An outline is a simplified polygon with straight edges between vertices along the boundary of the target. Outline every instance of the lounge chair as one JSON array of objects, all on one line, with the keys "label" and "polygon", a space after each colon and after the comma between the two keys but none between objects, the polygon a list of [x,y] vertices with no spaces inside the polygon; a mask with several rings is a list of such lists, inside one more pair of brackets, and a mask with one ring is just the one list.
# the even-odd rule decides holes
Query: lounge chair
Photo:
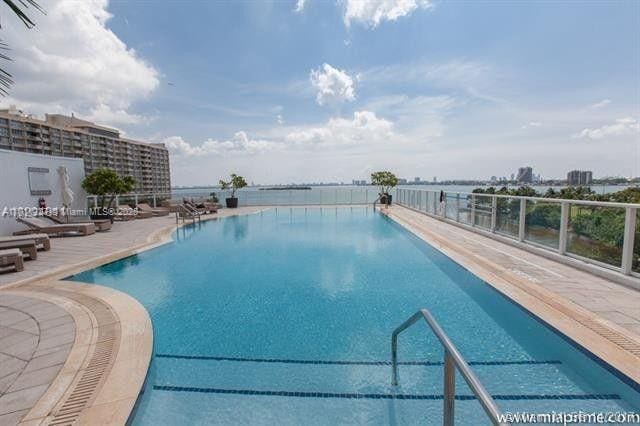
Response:
[{"label": "lounge chair", "polygon": [[183,199],[183,204],[191,210],[197,211],[197,212],[201,214],[205,214],[213,212],[217,212],[217,209],[214,210],[212,207],[208,207],[205,203],[198,203],[189,201],[185,199],[184,201]]},{"label": "lounge chair", "polygon": [[142,219],[151,217],[154,215],[141,212],[139,209],[130,207],[129,205],[118,205],[116,208],[116,212],[114,216],[114,220],[127,221],[137,219]]},{"label": "lounge chair", "polygon": [[42,218],[34,217],[25,217],[23,218],[16,218],[17,221],[24,224],[30,228],[26,230],[14,232],[13,235],[27,235],[33,233],[44,233],[50,235],[74,233],[84,236],[94,234],[96,229],[94,223],[80,223],[58,224],[52,224],[48,221]]},{"label": "lounge chair", "polygon": [[30,260],[37,260],[37,251],[36,244],[35,240],[31,239],[24,239],[26,240],[0,242],[0,250],[11,249],[19,249],[22,254],[27,254]]},{"label": "lounge chair", "polygon": [[22,252],[18,249],[7,249],[5,250],[0,250],[0,266],[5,267],[9,266],[13,266],[16,272],[24,271],[24,265]]},{"label": "lounge chair", "polygon": [[82,223],[92,223],[96,226],[96,231],[101,232],[110,230],[112,226],[111,219],[92,219],[87,215],[76,215],[63,218],[59,216],[55,215],[46,215],[45,218],[50,220],[57,224],[66,224],[71,223],[75,224]]},{"label": "lounge chair", "polygon": [[137,207],[141,212],[149,213],[150,212],[154,216],[167,216],[170,212],[169,208],[163,207],[152,207],[145,203],[139,203],[138,202]]},{"label": "lounge chair", "polygon": [[17,241],[32,240],[36,242],[36,246],[42,245],[42,250],[46,251],[50,250],[51,246],[50,244],[50,240],[47,234],[30,234],[25,236],[6,236],[0,237],[0,242],[8,242]]}]

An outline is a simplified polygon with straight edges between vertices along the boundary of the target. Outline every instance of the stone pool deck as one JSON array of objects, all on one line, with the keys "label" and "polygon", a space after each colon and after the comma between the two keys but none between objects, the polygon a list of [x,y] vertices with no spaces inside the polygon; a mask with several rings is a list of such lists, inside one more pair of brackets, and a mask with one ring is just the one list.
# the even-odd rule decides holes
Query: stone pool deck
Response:
[{"label": "stone pool deck", "polygon": [[[111,231],[85,237],[53,238],[50,252],[40,252],[37,261],[26,261],[24,272],[0,274],[0,424],[68,424],[74,421],[84,424],[124,424],[134,406],[145,377],[153,345],[151,323],[147,313],[139,303],[127,295],[101,286],[61,281],[66,276],[110,262],[171,241],[170,233],[177,228],[174,216],[115,223]],[[400,206],[394,206],[382,212],[477,275],[500,291],[636,381],[640,379],[640,292],[429,217]],[[243,207],[235,210],[223,209],[203,220],[235,215],[255,213],[270,207]]]}]

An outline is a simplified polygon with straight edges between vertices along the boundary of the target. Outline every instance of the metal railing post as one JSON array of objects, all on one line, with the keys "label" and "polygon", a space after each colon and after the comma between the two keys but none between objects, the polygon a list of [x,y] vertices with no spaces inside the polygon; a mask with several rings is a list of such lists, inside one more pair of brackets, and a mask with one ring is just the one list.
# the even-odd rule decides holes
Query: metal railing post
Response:
[{"label": "metal railing post", "polygon": [[526,199],[522,199],[520,200],[519,223],[518,240],[522,242],[522,240],[523,242],[525,237],[526,207]]},{"label": "metal railing post", "polygon": [[455,393],[455,366],[453,358],[447,349],[445,350],[444,369],[444,394],[443,398],[444,402],[443,411],[443,426],[454,426],[454,415]]},{"label": "metal railing post", "polygon": [[490,225],[491,232],[495,232],[496,227],[497,223],[497,198],[494,194],[494,196],[492,196],[491,213],[491,227]]},{"label": "metal railing post", "polygon": [[460,222],[460,195],[458,192],[456,195],[456,222]]},{"label": "metal railing post", "polygon": [[437,191],[433,191],[434,196],[433,203],[433,214],[436,215],[438,214],[438,195]]},{"label": "metal railing post", "polygon": [[569,220],[570,204],[564,201],[561,205],[560,227],[559,230],[559,242],[558,253],[562,255],[566,253],[568,233],[568,224]]},{"label": "metal railing post", "polygon": [[625,211],[625,221],[624,236],[622,254],[622,261],[621,265],[622,273],[629,275],[631,273],[633,264],[635,231],[636,230],[637,208],[627,207]]},{"label": "metal railing post", "polygon": [[138,204],[138,194],[136,194],[138,193],[134,194],[134,198],[135,206],[139,205]]},{"label": "metal railing post", "polygon": [[157,200],[156,195],[154,192],[152,197],[153,201],[153,207],[156,208],[157,206]]},{"label": "metal railing post", "polygon": [[472,194],[471,197],[471,216],[470,220],[471,226],[475,226],[475,222],[476,204],[476,198],[475,194]]}]

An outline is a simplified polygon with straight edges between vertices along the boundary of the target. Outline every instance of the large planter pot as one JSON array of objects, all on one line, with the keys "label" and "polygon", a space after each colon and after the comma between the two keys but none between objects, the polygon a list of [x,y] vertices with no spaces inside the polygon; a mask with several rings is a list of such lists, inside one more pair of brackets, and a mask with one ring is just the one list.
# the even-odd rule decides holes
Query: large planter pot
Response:
[{"label": "large planter pot", "polygon": [[238,206],[238,198],[236,197],[229,197],[231,198],[226,198],[226,207],[229,208],[237,208]]},{"label": "large planter pot", "polygon": [[380,203],[383,204],[391,205],[392,201],[392,195],[386,194],[380,197]]}]

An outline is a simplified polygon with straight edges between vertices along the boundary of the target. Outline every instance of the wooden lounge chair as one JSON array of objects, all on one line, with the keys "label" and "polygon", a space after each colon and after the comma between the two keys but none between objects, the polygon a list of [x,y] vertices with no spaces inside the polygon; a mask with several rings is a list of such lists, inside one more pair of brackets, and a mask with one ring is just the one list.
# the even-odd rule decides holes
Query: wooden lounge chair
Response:
[{"label": "wooden lounge chair", "polygon": [[50,250],[51,246],[50,244],[50,240],[47,234],[30,234],[25,236],[6,236],[0,237],[0,242],[8,242],[17,241],[32,240],[36,242],[36,246],[42,245],[42,250],[46,251]]},{"label": "wooden lounge chair", "polygon": [[90,235],[95,233],[95,225],[92,223],[80,223],[58,224],[53,224],[43,218],[35,217],[26,217],[22,218],[16,218],[17,221],[24,224],[30,228],[26,230],[14,232],[13,235],[27,235],[33,233],[44,233],[49,235],[64,234],[72,233],[85,236]]},{"label": "wooden lounge chair", "polygon": [[183,199],[183,204],[188,208],[193,211],[196,211],[201,214],[206,214],[210,212],[210,210],[203,204],[199,204],[189,201],[185,199],[184,201]]},{"label": "wooden lounge chair", "polygon": [[167,216],[170,212],[169,208],[163,207],[152,207],[145,203],[139,203],[138,202],[137,207],[141,212],[148,212],[152,213],[153,216]]},{"label": "wooden lounge chair", "polygon": [[117,205],[117,212],[114,218],[120,218],[120,220],[144,219],[153,217],[153,213],[149,212],[144,212],[137,208],[133,208],[127,205]]},{"label": "wooden lounge chair", "polygon": [[24,265],[22,252],[18,249],[6,249],[4,250],[0,250],[0,266],[5,267],[9,266],[13,266],[16,272],[24,271]]},{"label": "wooden lounge chair", "polygon": [[36,244],[35,240],[31,239],[24,239],[26,240],[0,242],[0,250],[11,249],[19,249],[22,254],[27,254],[30,260],[37,260],[37,251]]},{"label": "wooden lounge chair", "polygon": [[101,232],[110,230],[112,226],[111,219],[91,219],[88,215],[78,216],[61,217],[56,215],[46,215],[44,217],[58,224],[76,223],[92,223],[96,226],[96,231]]}]

